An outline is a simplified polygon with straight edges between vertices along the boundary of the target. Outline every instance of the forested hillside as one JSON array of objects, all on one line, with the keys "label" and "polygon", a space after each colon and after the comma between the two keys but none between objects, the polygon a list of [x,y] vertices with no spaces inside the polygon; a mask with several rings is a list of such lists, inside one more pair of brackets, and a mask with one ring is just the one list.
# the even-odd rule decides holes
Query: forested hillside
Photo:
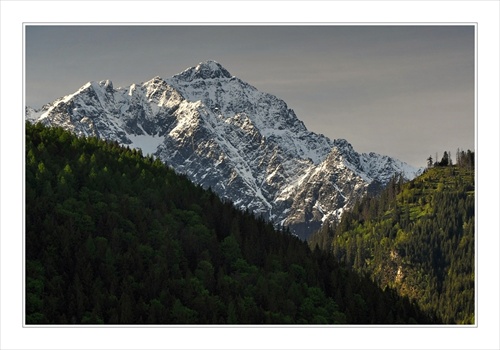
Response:
[{"label": "forested hillside", "polygon": [[207,191],[176,174],[159,161],[113,143],[91,138],[78,138],[61,129],[26,123],[26,183],[25,190],[26,324],[265,324],[338,324],[436,323],[441,321],[429,313],[424,313],[407,298],[401,298],[390,287],[382,291],[370,280],[340,266],[329,254],[310,250],[306,243],[247,212],[236,210],[231,203],[223,202],[211,191]]},{"label": "forested hillside", "polygon": [[457,151],[457,165],[451,165],[451,159],[447,153],[440,162],[429,161],[430,168],[422,175],[406,184],[396,177],[381,194],[375,197],[367,197],[355,205],[353,210],[344,214],[340,223],[324,228],[309,241],[310,245],[331,252],[338,261],[358,272],[370,276],[383,288],[387,286],[394,288],[401,294],[417,301],[424,310],[433,311],[446,323],[473,324],[475,307],[474,289],[475,285],[474,248],[475,205],[474,188],[474,152]]}]

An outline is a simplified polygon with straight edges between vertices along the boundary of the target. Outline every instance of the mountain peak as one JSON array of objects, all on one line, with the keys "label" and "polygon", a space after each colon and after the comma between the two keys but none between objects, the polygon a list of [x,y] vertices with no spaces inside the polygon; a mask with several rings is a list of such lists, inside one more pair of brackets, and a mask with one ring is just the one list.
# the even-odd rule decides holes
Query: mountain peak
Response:
[{"label": "mountain peak", "polygon": [[199,79],[229,78],[233,76],[220,64],[217,61],[209,60],[204,62],[200,62],[197,66],[189,68],[179,74],[174,76],[174,78],[188,82]]},{"label": "mountain peak", "polygon": [[375,179],[381,184],[387,183],[394,173],[403,172],[412,175],[403,164],[381,156],[360,154],[344,139],[329,140],[326,136],[310,132],[283,100],[259,90],[233,76],[217,62],[210,60],[198,64],[168,79],[163,79],[158,76],[137,86],[133,84],[128,87],[115,89],[109,80],[89,82],[76,92],[56,101],[39,111],[26,109],[26,119],[50,125],[60,125],[80,135],[93,135],[135,148],[141,148],[144,153],[153,154],[178,172],[186,175],[192,181],[204,187],[209,187],[222,198],[232,201],[237,207],[246,209],[276,224],[288,226],[292,232],[304,238],[324,222],[339,216],[342,211],[350,208]]},{"label": "mountain peak", "polygon": [[107,80],[100,81],[99,84],[102,87],[107,91],[105,92],[112,93],[113,89],[113,84],[111,80],[107,79]]}]

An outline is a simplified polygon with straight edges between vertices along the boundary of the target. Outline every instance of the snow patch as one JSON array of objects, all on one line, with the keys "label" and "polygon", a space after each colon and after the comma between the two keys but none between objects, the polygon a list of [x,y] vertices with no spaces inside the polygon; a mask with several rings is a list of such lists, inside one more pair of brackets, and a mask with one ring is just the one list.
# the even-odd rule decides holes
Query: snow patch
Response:
[{"label": "snow patch", "polygon": [[143,155],[147,154],[152,155],[156,152],[158,148],[164,141],[164,137],[158,136],[154,136],[145,134],[143,135],[127,135],[132,142],[128,147],[138,148],[142,150]]}]

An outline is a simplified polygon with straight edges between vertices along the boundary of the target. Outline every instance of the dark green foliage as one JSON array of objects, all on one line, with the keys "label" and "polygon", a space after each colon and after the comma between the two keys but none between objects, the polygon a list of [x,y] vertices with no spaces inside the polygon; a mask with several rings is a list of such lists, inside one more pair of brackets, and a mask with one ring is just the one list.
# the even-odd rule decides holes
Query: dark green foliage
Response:
[{"label": "dark green foliage", "polygon": [[451,165],[451,158],[448,153],[448,152],[445,151],[441,160],[439,164],[439,166],[446,166]]},{"label": "dark green foliage", "polygon": [[310,245],[324,248],[327,241],[332,243],[325,248],[332,252],[338,261],[358,272],[371,276],[382,288],[389,287],[396,289],[399,293],[416,301],[422,309],[436,313],[446,323],[474,323],[474,250],[474,220],[475,214],[473,152],[458,152],[458,165],[452,166],[446,151],[439,166],[428,169],[425,173],[413,181],[406,183],[397,178],[393,179],[382,193],[376,197],[366,197],[349,212],[344,214],[340,223],[334,227],[325,227],[310,240]]},{"label": "dark green foliage", "polygon": [[319,251],[311,251],[303,241],[246,212],[237,211],[230,203],[221,201],[214,193],[194,185],[151,157],[143,157],[140,151],[120,147],[116,143],[90,138],[77,138],[59,128],[48,128],[27,123],[26,132],[26,323],[33,324],[262,324],[407,323],[411,322],[428,323],[437,321],[423,313],[406,298],[400,298],[390,289],[381,290],[370,280],[342,267],[330,256]]}]

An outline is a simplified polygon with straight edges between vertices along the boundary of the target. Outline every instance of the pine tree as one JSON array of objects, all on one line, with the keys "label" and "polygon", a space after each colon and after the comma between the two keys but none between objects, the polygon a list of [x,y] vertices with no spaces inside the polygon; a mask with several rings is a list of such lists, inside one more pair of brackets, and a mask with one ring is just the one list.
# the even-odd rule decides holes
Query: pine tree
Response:
[{"label": "pine tree", "polygon": [[429,156],[429,158],[427,158],[427,167],[429,168],[433,166],[433,161],[432,156]]}]

